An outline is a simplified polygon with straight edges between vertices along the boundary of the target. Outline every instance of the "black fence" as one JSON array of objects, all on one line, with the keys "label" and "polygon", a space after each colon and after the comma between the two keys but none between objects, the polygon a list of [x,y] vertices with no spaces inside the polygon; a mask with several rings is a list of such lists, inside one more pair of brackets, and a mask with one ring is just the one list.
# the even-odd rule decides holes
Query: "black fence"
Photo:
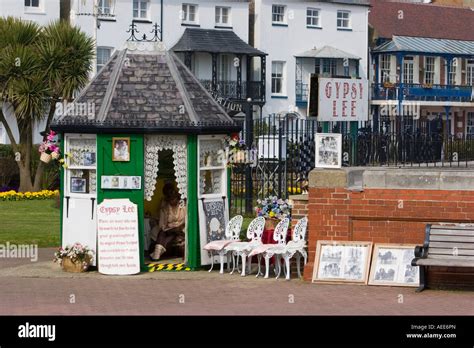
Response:
[{"label": "black fence", "polygon": [[474,137],[447,135],[443,132],[444,127],[442,119],[425,122],[408,118],[400,119],[380,119],[376,122],[361,122],[351,125],[347,123],[335,122],[322,123],[312,119],[299,119],[286,116],[273,115],[253,121],[253,147],[257,152],[256,161],[250,164],[240,164],[232,166],[231,175],[231,208],[233,214],[252,214],[256,201],[269,196],[287,198],[291,195],[306,193],[309,173],[315,166],[315,136],[316,132],[342,133],[342,166],[444,167],[468,167],[474,159]]}]

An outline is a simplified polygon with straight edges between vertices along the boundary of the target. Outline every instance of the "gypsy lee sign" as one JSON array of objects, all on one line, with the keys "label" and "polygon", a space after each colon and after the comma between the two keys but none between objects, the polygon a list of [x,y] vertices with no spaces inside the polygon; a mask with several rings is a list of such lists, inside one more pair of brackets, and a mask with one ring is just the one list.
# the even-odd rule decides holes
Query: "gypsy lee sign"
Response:
[{"label": "gypsy lee sign", "polygon": [[360,79],[319,78],[318,121],[368,121],[368,85],[367,80]]},{"label": "gypsy lee sign", "polygon": [[128,199],[114,199],[112,200],[105,200],[102,204],[98,205],[97,222],[98,220],[98,269],[100,273],[110,275],[128,275],[140,273],[138,225],[137,205],[133,203]]}]

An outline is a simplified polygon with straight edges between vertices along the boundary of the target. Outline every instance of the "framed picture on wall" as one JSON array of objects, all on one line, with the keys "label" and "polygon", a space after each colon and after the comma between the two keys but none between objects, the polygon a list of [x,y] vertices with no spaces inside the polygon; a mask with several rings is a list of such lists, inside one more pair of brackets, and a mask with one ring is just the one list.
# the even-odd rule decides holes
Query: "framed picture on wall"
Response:
[{"label": "framed picture on wall", "polygon": [[130,138],[117,138],[115,136],[112,140],[112,159],[113,161],[122,162],[126,162],[130,161]]},{"label": "framed picture on wall", "polygon": [[375,244],[374,249],[372,262],[370,270],[369,285],[408,286],[419,287],[419,266],[411,266],[411,262],[415,257],[414,253],[415,249],[415,245],[397,244]]},{"label": "framed picture on wall", "polygon": [[315,164],[316,168],[342,168],[342,135],[334,133],[316,133],[315,137],[316,147],[315,145],[316,152],[315,156],[316,162]]},{"label": "framed picture on wall", "polygon": [[73,193],[87,193],[87,180],[84,178],[72,177],[70,181],[70,192]]},{"label": "framed picture on wall", "polygon": [[316,251],[316,256],[315,263],[312,282],[340,283],[341,282],[367,284],[372,247],[372,242],[336,241],[318,241]]}]

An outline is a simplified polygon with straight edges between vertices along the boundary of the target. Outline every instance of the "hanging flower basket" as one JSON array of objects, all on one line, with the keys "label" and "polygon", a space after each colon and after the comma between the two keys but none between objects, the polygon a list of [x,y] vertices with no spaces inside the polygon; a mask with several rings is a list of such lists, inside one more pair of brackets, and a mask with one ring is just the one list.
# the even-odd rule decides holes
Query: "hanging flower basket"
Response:
[{"label": "hanging flower basket", "polygon": [[40,160],[45,163],[49,163],[50,162],[52,158],[51,154],[49,154],[45,152],[43,152],[42,154],[41,152]]},{"label": "hanging flower basket", "polygon": [[89,269],[89,264],[85,262],[82,262],[78,260],[77,261],[73,261],[69,258],[67,257],[63,257],[62,262],[62,267],[64,271],[74,273],[80,273],[85,272]]},{"label": "hanging flower basket", "polygon": [[56,160],[59,159],[60,155],[58,152],[52,152],[51,155],[52,159]]}]

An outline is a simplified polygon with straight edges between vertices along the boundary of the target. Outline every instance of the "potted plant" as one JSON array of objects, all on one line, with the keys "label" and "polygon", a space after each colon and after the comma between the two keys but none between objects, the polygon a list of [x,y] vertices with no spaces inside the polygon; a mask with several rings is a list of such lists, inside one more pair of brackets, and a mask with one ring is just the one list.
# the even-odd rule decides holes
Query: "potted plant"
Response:
[{"label": "potted plant", "polygon": [[246,153],[247,151],[247,147],[244,140],[240,139],[239,134],[236,133],[231,135],[229,139],[226,140],[226,146],[229,152],[229,165],[247,163]]},{"label": "potted plant", "polygon": [[94,257],[93,251],[86,246],[76,242],[73,246],[68,245],[64,248],[61,247],[55,254],[54,262],[59,263],[62,267],[64,271],[69,272],[77,273],[86,272],[93,261]]},{"label": "potted plant", "polygon": [[291,217],[291,207],[288,201],[275,196],[273,197],[269,197],[262,200],[257,200],[257,205],[255,209],[256,211],[256,215],[265,217],[266,221],[265,228],[268,229],[274,229],[279,221],[287,217]]},{"label": "potted plant", "polygon": [[58,145],[55,139],[56,135],[55,131],[50,131],[46,139],[39,147],[40,156],[40,160],[45,163],[50,163],[51,159],[55,159],[56,160],[60,158],[60,150]]}]

